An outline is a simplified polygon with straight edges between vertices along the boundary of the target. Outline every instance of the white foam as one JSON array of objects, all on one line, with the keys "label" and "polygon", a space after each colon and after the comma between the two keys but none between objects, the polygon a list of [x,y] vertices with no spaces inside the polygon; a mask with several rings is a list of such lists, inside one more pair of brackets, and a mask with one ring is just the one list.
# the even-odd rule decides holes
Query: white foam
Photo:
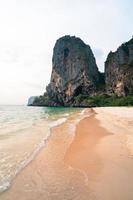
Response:
[{"label": "white foam", "polygon": [[8,181],[0,183],[0,192],[4,192],[6,190],[10,187],[10,182],[6,182]]},{"label": "white foam", "polygon": [[66,114],[62,115],[67,117],[71,114],[67,113],[64,113]]},{"label": "white foam", "polygon": [[[46,142],[50,135],[50,130],[47,123],[46,124],[44,120],[42,124],[42,122],[37,125],[38,126],[32,127],[27,131],[29,134],[29,136],[31,136],[30,132],[34,130],[34,132],[37,132],[41,135],[44,131],[46,133],[42,135],[39,143],[35,143],[35,144],[29,152],[27,151],[25,151],[30,149],[26,149],[21,155],[20,153],[20,159],[15,160],[12,156],[6,155],[6,153],[3,153],[2,157],[0,160],[0,193],[6,191],[10,186],[15,176],[26,166],[31,162],[41,149],[45,146]],[[18,140],[18,142],[20,138],[25,139],[25,134],[27,139],[28,137],[28,134],[27,135],[24,131],[23,138],[21,133],[21,135],[17,135]],[[10,144],[9,142],[9,148],[14,142],[12,143],[13,140],[11,140]],[[9,153],[8,151],[7,153]],[[42,130],[42,133],[41,132]]]},{"label": "white foam", "polygon": [[52,128],[56,126],[61,125],[61,124],[66,122],[67,118],[61,118],[59,119],[54,121],[49,124],[49,127]]},{"label": "white foam", "polygon": [[80,114],[80,115],[84,115],[86,110],[87,109],[83,109]]},{"label": "white foam", "polygon": [[[47,137],[42,140],[44,141],[41,141],[39,145],[36,146],[32,153],[28,154],[26,157],[19,165],[16,169],[14,173],[14,176],[15,176],[24,168],[33,160],[38,153],[45,145],[47,140],[50,135],[50,133],[46,136]],[[12,177],[8,177],[7,176],[7,180],[3,180],[0,182],[0,192],[4,192],[5,191],[10,187],[12,180],[12,178],[15,178],[13,177],[11,178]],[[6,179],[6,177],[4,177],[5,179]]]}]

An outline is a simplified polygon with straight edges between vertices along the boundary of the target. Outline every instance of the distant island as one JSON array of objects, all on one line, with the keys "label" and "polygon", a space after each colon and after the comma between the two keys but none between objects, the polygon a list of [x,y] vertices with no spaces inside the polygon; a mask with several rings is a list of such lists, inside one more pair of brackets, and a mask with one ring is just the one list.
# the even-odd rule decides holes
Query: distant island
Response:
[{"label": "distant island", "polygon": [[101,73],[98,69],[95,58],[90,46],[85,44],[81,39],[74,36],[68,36],[70,35],[59,38],[56,43],[53,51],[51,80],[49,84],[46,88],[46,92],[42,95],[37,97],[30,97],[28,104],[30,106],[58,106],[85,107],[108,106],[133,106],[133,38],[127,42],[123,44],[114,52],[110,52],[106,59],[105,66],[105,72]]}]

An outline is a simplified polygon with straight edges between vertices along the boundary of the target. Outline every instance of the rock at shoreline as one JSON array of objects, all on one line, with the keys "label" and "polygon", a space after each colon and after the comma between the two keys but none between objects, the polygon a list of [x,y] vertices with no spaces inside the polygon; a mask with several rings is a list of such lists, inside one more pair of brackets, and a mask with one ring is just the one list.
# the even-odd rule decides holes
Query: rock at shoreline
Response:
[{"label": "rock at shoreline", "polygon": [[39,98],[36,96],[31,96],[28,100],[28,106],[33,105],[36,98]]}]

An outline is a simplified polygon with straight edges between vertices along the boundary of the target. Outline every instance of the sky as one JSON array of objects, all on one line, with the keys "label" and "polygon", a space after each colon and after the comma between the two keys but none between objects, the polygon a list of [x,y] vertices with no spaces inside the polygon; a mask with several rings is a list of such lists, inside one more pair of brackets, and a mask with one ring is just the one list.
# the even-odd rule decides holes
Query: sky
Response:
[{"label": "sky", "polygon": [[133,11],[132,13],[133,4],[133,0],[64,0],[0,0],[0,104],[13,104],[22,105],[27,103],[29,97],[43,94],[46,86],[49,82],[52,68],[52,60],[53,48],[57,39],[65,35],[74,35],[81,38],[85,43],[90,45],[96,58],[96,61],[100,71],[104,71],[104,63],[109,52],[114,51],[124,42],[128,41],[133,36]]}]

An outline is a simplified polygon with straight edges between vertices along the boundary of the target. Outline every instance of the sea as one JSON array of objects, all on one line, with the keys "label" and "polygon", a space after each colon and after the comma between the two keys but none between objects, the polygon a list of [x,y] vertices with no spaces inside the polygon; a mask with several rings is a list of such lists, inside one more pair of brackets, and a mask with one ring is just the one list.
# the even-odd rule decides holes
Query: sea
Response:
[{"label": "sea", "polygon": [[56,107],[58,108],[50,107],[39,107],[17,106],[13,106],[1,105],[0,108],[0,192],[3,192],[9,188],[13,180],[18,173],[30,162],[31,162],[40,150],[41,148],[45,148],[47,141],[51,133],[50,129],[54,127],[65,122],[72,113],[81,111],[82,112],[80,108],[70,108]]}]

